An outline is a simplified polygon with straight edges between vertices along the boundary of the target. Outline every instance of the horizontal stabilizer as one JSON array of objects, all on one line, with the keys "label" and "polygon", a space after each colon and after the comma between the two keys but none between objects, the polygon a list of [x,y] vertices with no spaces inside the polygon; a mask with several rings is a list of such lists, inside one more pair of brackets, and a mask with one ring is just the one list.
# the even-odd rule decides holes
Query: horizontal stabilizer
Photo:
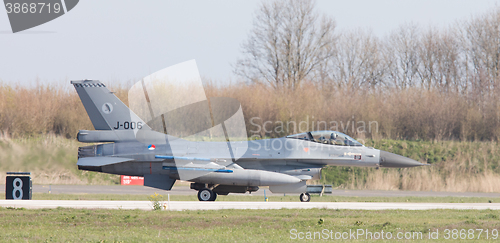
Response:
[{"label": "horizontal stabilizer", "polygon": [[119,163],[135,160],[133,159],[128,158],[112,157],[85,157],[83,158],[79,158],[77,164],[79,166],[102,166]]},{"label": "horizontal stabilizer", "polygon": [[98,130],[94,131],[84,130],[80,130],[77,135],[77,139],[79,142],[90,143],[113,142],[118,142],[133,141],[137,140],[148,143],[153,144],[161,144],[165,143],[166,139],[165,134],[156,132],[156,131],[145,129],[136,134],[133,130]]}]

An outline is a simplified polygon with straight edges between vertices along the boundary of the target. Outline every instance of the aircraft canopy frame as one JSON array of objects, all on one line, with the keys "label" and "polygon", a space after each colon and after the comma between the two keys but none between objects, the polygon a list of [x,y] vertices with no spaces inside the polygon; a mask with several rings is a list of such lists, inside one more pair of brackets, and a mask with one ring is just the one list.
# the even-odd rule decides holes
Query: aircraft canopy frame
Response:
[{"label": "aircraft canopy frame", "polygon": [[337,131],[332,131],[324,130],[322,131],[317,131],[305,132],[286,136],[286,138],[298,139],[303,140],[315,142],[324,144],[344,146],[364,146],[354,139],[347,135]]}]

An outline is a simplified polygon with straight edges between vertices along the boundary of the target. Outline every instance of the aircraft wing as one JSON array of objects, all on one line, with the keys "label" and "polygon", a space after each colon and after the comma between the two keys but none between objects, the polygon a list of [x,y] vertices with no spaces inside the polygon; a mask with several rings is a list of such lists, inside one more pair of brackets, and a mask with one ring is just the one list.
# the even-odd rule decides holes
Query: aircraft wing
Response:
[{"label": "aircraft wing", "polygon": [[[209,172],[228,173],[232,173],[234,170],[229,169],[225,166],[217,163],[218,162],[226,162],[226,160],[220,159],[201,158],[195,157],[184,157],[172,156],[156,155],[155,158],[169,160],[175,160],[175,162],[167,162],[163,163],[163,169],[168,170],[185,171],[189,171],[196,172],[194,171],[209,173]],[[230,167],[237,169],[243,169],[239,166],[234,164]]]},{"label": "aircraft wing", "polygon": [[[189,180],[203,176],[213,173],[231,173],[235,172],[231,169],[242,169],[242,167],[234,163],[227,166],[226,160],[220,159],[201,158],[193,157],[184,157],[174,156],[160,155],[156,155],[155,158],[164,159],[162,167],[163,170],[168,170],[178,174],[181,180]],[[220,163],[224,163],[226,165],[218,164]]]},{"label": "aircraft wing", "polygon": [[208,158],[190,157],[173,156],[163,155],[155,155],[155,158],[164,159],[178,160],[187,161],[202,161],[221,162],[226,162],[226,159],[214,159]]}]

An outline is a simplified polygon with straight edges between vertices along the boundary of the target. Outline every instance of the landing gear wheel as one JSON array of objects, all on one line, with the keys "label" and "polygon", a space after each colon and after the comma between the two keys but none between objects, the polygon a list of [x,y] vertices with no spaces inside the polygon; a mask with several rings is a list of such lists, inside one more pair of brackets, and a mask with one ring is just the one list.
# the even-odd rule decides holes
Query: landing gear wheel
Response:
[{"label": "landing gear wheel", "polygon": [[210,201],[215,201],[217,198],[217,193],[213,192],[213,196],[211,197]]},{"label": "landing gear wheel", "polygon": [[310,194],[306,192],[307,193],[302,193],[300,196],[300,201],[303,202],[309,202],[311,198]]},{"label": "landing gear wheel", "polygon": [[198,191],[198,197],[199,201],[214,201],[216,197],[216,194],[211,190],[207,188],[204,188]]}]

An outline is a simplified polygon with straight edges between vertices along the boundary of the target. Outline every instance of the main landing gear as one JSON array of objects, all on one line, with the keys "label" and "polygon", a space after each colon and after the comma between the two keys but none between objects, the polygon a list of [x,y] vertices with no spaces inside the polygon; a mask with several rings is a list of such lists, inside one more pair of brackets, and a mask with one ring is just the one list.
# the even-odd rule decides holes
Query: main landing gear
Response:
[{"label": "main landing gear", "polygon": [[210,184],[196,183],[191,183],[190,186],[190,188],[198,191],[198,197],[199,201],[215,201],[217,197],[217,193],[213,191],[214,185]]},{"label": "main landing gear", "polygon": [[198,191],[198,197],[199,201],[215,201],[217,197],[217,193],[216,193],[211,190],[207,188],[203,188]]},{"label": "main landing gear", "polygon": [[[195,183],[191,183],[190,188],[198,191],[198,194],[197,194],[199,201],[214,201],[217,199],[217,195],[226,195],[229,193],[245,193],[246,191],[253,192],[257,191],[259,187],[244,187],[242,190],[241,186],[233,186],[235,187],[228,186],[224,186],[211,184]],[[301,194],[299,198],[301,202],[309,202],[311,199],[311,195],[306,192]]]},{"label": "main landing gear", "polygon": [[300,201],[303,202],[309,202],[311,198],[310,194],[306,192],[307,193],[304,193],[300,194]]}]

